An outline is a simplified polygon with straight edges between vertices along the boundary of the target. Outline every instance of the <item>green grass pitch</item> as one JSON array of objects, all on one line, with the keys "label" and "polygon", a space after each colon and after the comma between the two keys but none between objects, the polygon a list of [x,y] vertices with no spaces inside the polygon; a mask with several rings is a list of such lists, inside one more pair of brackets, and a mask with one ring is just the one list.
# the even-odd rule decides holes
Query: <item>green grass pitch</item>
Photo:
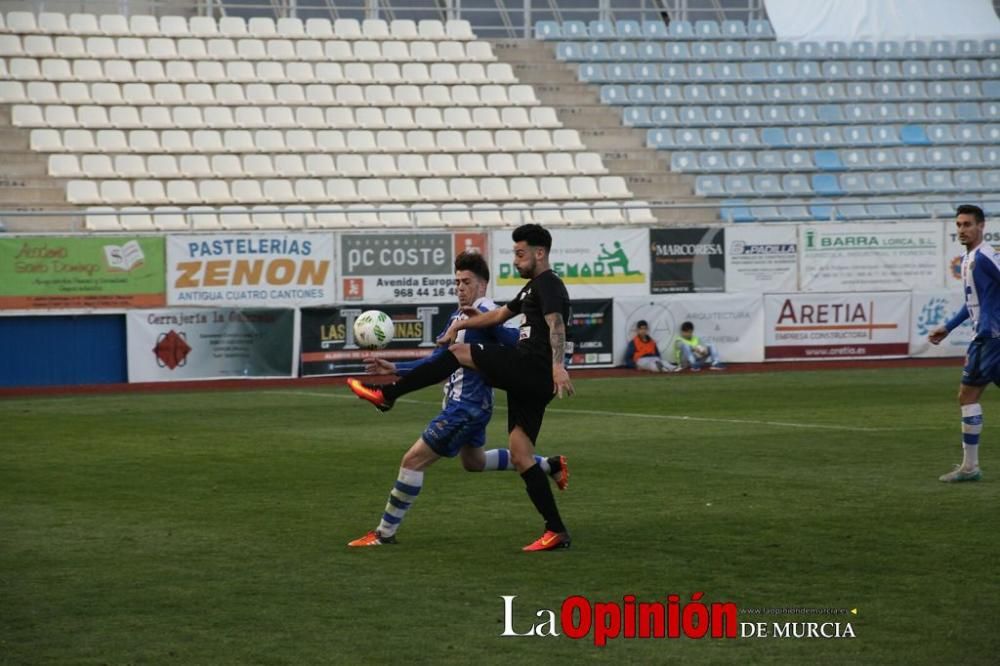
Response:
[{"label": "green grass pitch", "polygon": [[[425,389],[384,416],[337,387],[14,399],[0,402],[0,664],[157,664],[554,663],[558,660],[617,663],[988,664],[1000,655],[1000,577],[995,564],[1000,550],[1000,390],[986,391],[981,483],[946,485],[936,479],[961,458],[956,367],[754,374],[722,373],[577,380],[578,396],[551,404],[538,451],[568,455],[572,473],[570,488],[556,497],[575,541],[571,550],[527,555],[519,550],[542,529],[516,473],[464,473],[456,460],[437,463],[399,533],[398,546],[355,551],[344,544],[376,525],[401,456],[439,406],[439,390]],[[515,595],[514,629],[525,632],[539,609],[555,609],[571,594],[620,603],[625,593],[650,602],[678,593],[685,604],[696,591],[708,602],[733,601],[741,608],[808,607],[857,608],[857,616],[739,616],[741,621],[851,622],[855,639],[613,640],[605,648],[570,638],[502,638],[503,595]],[[506,414],[500,410],[489,430],[489,447],[503,446]]]}]

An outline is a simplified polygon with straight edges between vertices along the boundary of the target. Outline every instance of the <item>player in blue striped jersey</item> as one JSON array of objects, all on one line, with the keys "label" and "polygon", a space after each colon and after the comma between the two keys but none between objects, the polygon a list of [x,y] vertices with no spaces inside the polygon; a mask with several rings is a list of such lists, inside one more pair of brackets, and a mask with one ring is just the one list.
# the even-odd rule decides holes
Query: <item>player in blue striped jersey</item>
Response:
[{"label": "player in blue striped jersey", "polygon": [[[508,449],[483,450],[486,436],[486,427],[493,413],[494,390],[475,370],[459,367],[448,379],[444,386],[443,408],[403,457],[398,475],[378,527],[348,544],[353,547],[372,546],[395,543],[395,532],[422,488],[424,471],[441,457],[459,456],[467,472],[515,470]],[[473,307],[484,313],[498,307],[485,294],[489,279],[489,267],[479,253],[463,253],[455,259],[456,285],[459,307],[449,318],[447,331],[455,320],[468,318],[462,308]],[[513,347],[517,342],[520,329],[500,325],[483,329],[467,329],[460,332],[466,343],[499,343]],[[366,370],[371,374],[404,376],[448,349],[438,345],[431,355],[415,361],[393,363],[373,356],[367,360]],[[560,489],[565,488],[568,478],[568,470],[563,456],[535,457],[537,462],[556,482]]]},{"label": "player in blue striped jersey", "polygon": [[956,225],[959,242],[967,249],[961,265],[965,304],[947,323],[930,332],[928,341],[937,345],[953,330],[967,320],[971,320],[975,336],[968,348],[958,396],[962,415],[963,451],[963,462],[952,471],[939,477],[942,482],[978,481],[982,477],[978,460],[979,437],[983,426],[983,419],[980,397],[991,382],[1000,385],[1000,255],[984,241],[985,216],[982,208],[972,205],[962,205],[957,208]]}]

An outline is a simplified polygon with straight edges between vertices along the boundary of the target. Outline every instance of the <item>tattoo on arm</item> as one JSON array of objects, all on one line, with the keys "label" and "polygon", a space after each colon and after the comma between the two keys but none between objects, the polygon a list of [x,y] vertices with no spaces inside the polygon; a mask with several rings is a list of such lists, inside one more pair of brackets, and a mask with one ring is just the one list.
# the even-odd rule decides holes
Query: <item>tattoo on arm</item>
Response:
[{"label": "tattoo on arm", "polygon": [[563,318],[560,313],[551,313],[544,316],[549,327],[550,337],[550,345],[552,349],[552,361],[553,365],[563,365],[566,342],[566,332]]}]

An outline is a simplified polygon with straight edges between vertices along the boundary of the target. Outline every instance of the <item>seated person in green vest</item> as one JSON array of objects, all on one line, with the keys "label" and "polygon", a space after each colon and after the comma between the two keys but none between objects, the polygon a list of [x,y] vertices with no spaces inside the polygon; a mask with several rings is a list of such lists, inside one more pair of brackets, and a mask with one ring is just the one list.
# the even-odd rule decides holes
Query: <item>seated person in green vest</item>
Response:
[{"label": "seated person in green vest", "polygon": [[681,324],[680,335],[674,340],[675,362],[680,369],[687,368],[694,372],[700,371],[707,362],[711,370],[721,370],[725,367],[720,363],[716,349],[713,344],[704,344],[694,333],[694,324],[688,321]]},{"label": "seated person in green vest", "polygon": [[639,320],[636,325],[636,335],[629,343],[626,351],[625,366],[628,368],[651,372],[674,372],[679,369],[670,363],[663,361],[656,342],[649,335],[648,323],[644,320]]}]

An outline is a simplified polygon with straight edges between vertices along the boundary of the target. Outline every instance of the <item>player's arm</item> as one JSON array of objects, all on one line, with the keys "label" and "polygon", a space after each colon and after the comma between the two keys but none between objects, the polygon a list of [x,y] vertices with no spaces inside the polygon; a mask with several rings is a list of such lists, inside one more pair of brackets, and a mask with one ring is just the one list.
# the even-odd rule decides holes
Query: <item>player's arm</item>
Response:
[{"label": "player's arm", "polygon": [[438,344],[445,345],[453,343],[458,332],[465,329],[473,328],[477,329],[488,328],[499,325],[514,316],[513,312],[505,305],[484,313],[475,308],[463,308],[463,312],[469,316],[465,319],[456,319],[442,336],[437,339]]},{"label": "player's arm", "polygon": [[969,313],[967,305],[963,304],[962,308],[950,319],[943,325],[932,330],[928,335],[928,340],[933,344],[938,344],[953,330],[964,322],[969,318]]},{"label": "player's arm", "polygon": [[549,328],[550,345],[552,350],[552,366],[554,391],[558,397],[562,399],[564,391],[567,396],[572,396],[574,391],[565,363],[566,335],[565,323],[560,312],[552,312],[544,315]]},{"label": "player's arm", "polygon": [[634,340],[630,340],[627,346],[625,354],[625,367],[629,369],[634,369],[636,366],[634,361],[635,347]]}]

